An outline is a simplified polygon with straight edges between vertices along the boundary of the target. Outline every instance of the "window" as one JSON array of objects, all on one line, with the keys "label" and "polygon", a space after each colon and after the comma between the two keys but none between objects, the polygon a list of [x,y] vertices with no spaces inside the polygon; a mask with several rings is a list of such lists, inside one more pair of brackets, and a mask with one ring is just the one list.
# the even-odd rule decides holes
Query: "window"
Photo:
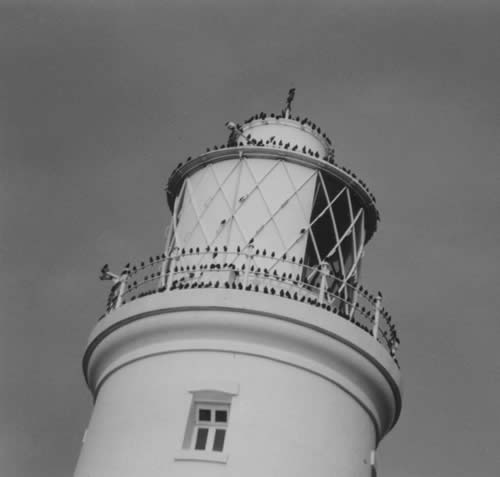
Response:
[{"label": "window", "polygon": [[175,457],[175,461],[199,461],[226,464],[229,456],[228,451],[230,442],[228,438],[229,424],[234,404],[233,400],[239,393],[239,384],[233,382],[217,381],[210,380],[196,383],[187,391],[191,394],[191,403],[187,415],[187,422],[181,448]]},{"label": "window", "polygon": [[191,448],[195,450],[202,450],[219,452],[223,451],[228,422],[229,410],[229,404],[200,403],[196,403],[196,413],[194,430],[192,438]]}]

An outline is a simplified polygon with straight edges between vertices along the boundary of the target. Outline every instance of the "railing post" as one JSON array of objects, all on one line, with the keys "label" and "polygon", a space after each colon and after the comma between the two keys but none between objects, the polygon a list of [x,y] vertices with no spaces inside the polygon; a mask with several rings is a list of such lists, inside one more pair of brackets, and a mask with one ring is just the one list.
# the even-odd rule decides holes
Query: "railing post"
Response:
[{"label": "railing post", "polygon": [[115,308],[117,308],[121,306],[123,300],[123,296],[126,290],[126,284],[129,273],[129,268],[125,267],[122,272],[119,278],[119,284],[120,282]]},{"label": "railing post", "polygon": [[[174,272],[173,270],[174,266],[178,259],[178,247],[175,247],[172,252],[169,262],[168,273],[166,286],[166,290],[170,290],[173,282],[173,276]],[[166,264],[167,260],[165,260]]]},{"label": "railing post", "polygon": [[244,272],[243,286],[245,289],[248,284],[249,275],[251,263],[252,259],[254,255],[254,247],[252,244],[248,246],[248,251],[244,254],[246,255],[245,274]]},{"label": "railing post", "polygon": [[320,287],[319,296],[319,300],[320,304],[323,304],[325,295],[325,293],[327,286],[327,277],[326,279],[328,272],[328,264],[327,262],[323,262],[322,261],[320,270],[321,276]]},{"label": "railing post", "polygon": [[116,308],[116,304],[118,299],[118,295],[120,286],[120,281],[118,276],[116,279],[113,279],[113,284],[110,291],[108,299],[107,308],[106,312],[107,311],[108,313],[112,310]]},{"label": "railing post", "polygon": [[392,357],[395,357],[398,347],[398,346],[397,342],[395,342],[391,345],[390,349],[390,353]]},{"label": "railing post", "polygon": [[359,284],[355,285],[357,286],[352,285],[348,285],[350,286],[354,289],[353,293],[353,297],[351,305],[351,309],[349,317],[351,319],[353,318],[356,307],[356,306],[358,299],[359,292],[358,291]]},{"label": "railing post", "polygon": [[161,288],[165,287],[166,283],[166,279],[167,263],[168,258],[166,256],[163,260],[161,267],[160,274],[160,280],[159,287],[157,288]]},{"label": "railing post", "polygon": [[380,292],[379,291],[375,300],[375,313],[373,329],[372,333],[375,339],[377,339],[378,335],[379,327],[380,315],[382,296]]}]

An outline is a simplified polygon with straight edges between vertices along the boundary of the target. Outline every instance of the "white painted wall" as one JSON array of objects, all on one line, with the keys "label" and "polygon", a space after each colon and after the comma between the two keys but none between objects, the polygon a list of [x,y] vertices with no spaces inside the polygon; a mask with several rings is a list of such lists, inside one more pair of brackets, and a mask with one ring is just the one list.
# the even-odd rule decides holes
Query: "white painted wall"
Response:
[{"label": "white painted wall", "polygon": [[[379,343],[350,323],[323,310],[281,298],[234,290],[200,290],[171,292],[145,298],[121,307],[99,322],[92,335],[85,361],[90,389],[100,388],[74,477],[239,476],[370,476],[369,453],[395,422],[399,409],[399,370]],[[201,382],[216,389],[222,383],[239,392],[233,397],[225,450],[227,463],[179,460],[192,397],[190,390],[198,388]]]},{"label": "white painted wall", "polygon": [[[367,413],[343,390],[324,379],[302,370],[275,361],[238,354],[218,352],[180,352],[152,357],[129,364],[112,375],[104,384],[97,400],[76,474],[77,477],[188,476],[202,475],[215,476],[229,475],[246,476],[274,475],[279,476],[369,476],[368,458],[375,443],[374,427]],[[240,394],[233,399],[225,449],[229,456],[227,463],[175,461],[181,447],[192,397],[189,391],[199,380],[226,380],[240,384]]]}]

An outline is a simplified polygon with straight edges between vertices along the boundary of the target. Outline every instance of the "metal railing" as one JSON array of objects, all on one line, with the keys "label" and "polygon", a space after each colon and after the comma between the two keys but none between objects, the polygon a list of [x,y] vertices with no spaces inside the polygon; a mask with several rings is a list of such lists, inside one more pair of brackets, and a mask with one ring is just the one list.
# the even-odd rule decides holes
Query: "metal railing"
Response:
[{"label": "metal railing", "polygon": [[326,262],[312,266],[303,263],[295,258],[255,252],[251,246],[243,250],[230,251],[216,248],[209,250],[190,249],[189,251],[174,249],[171,254],[153,257],[135,266],[127,265],[119,276],[111,273],[103,268],[101,279],[112,279],[114,283],[109,294],[106,311],[109,312],[127,303],[149,295],[177,290],[208,288],[237,289],[274,295],[320,307],[349,321],[375,338],[386,348],[396,361],[396,352],[399,345],[399,339],[391,317],[382,305],[382,295],[371,293],[359,283],[354,283],[353,279],[346,280],[332,273],[331,268]]}]

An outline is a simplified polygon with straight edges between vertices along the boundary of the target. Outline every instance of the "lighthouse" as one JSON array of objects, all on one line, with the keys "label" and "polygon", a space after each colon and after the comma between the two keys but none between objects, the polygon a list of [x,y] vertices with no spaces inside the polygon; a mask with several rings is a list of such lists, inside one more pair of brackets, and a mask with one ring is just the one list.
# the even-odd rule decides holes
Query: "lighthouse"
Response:
[{"label": "lighthouse", "polygon": [[401,412],[401,380],[397,354],[399,340],[393,320],[384,306],[382,294],[367,287],[362,280],[362,262],[366,246],[378,228],[379,215],[374,196],[364,181],[335,157],[333,144],[324,130],[309,119],[291,114],[295,90],[290,91],[283,109],[276,113],[258,113],[240,124],[234,120],[226,123],[228,140],[195,157],[190,157],[175,168],[166,184],[166,198],[172,217],[163,251],[129,263],[115,274],[105,265],[100,276],[112,285],[105,311],[92,331],[83,358],[83,372],[95,404],[84,438],[74,477],[305,477],[375,477],[377,445],[396,423]]}]

